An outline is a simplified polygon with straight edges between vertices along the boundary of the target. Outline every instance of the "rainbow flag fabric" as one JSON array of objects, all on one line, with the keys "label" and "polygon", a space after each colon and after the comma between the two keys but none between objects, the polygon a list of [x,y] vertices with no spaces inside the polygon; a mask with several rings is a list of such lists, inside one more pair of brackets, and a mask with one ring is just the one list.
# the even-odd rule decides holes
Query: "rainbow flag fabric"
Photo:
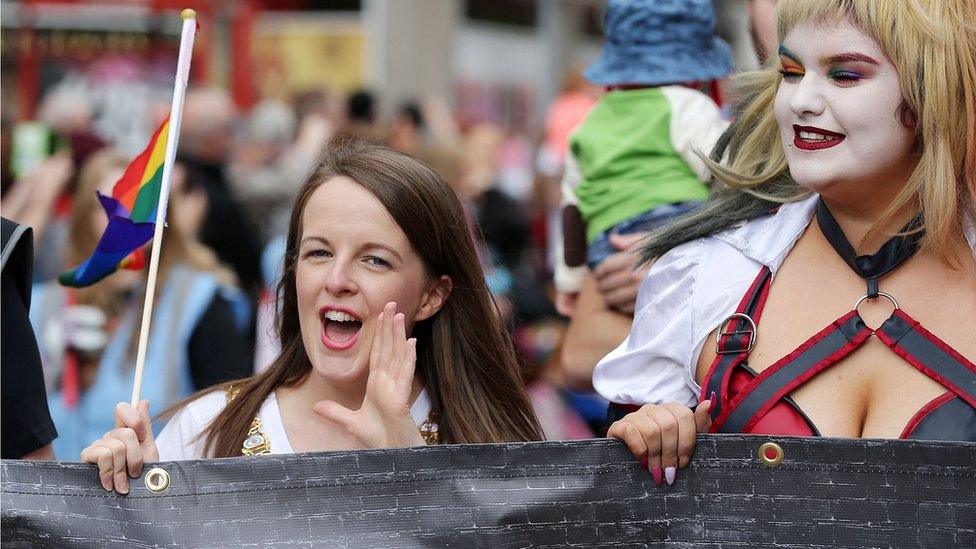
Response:
[{"label": "rainbow flag fabric", "polygon": [[153,236],[158,207],[169,127],[168,117],[156,131],[145,150],[133,160],[114,187],[111,198],[98,193],[98,198],[109,219],[109,223],[90,258],[79,266],[60,275],[58,280],[62,285],[76,287],[90,286],[121,268],[140,269],[144,264],[144,256],[141,249]]}]

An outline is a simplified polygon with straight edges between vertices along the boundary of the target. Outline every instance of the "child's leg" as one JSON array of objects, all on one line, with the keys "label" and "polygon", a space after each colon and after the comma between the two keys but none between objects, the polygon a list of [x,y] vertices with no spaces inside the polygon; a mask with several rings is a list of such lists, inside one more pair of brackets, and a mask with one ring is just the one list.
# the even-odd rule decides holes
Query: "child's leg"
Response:
[{"label": "child's leg", "polygon": [[563,234],[564,260],[569,267],[577,267],[583,265],[586,259],[587,254],[586,233],[586,225],[578,209],[575,205],[568,205],[563,208],[562,216]]},{"label": "child's leg", "polygon": [[602,261],[617,251],[611,243],[609,239],[610,234],[615,230],[611,229],[599,234],[592,243],[588,246],[586,256],[586,264],[592,272]]},{"label": "child's leg", "polygon": [[692,211],[699,206],[701,202],[692,201],[673,204],[665,204],[638,216],[625,221],[615,226],[612,231],[618,234],[631,234],[641,232],[648,232],[666,225],[671,221],[676,218]]},{"label": "child's leg", "polygon": [[697,208],[702,203],[698,202],[684,202],[675,204],[666,204],[617,224],[612,228],[598,236],[589,246],[587,250],[587,264],[591,271],[610,255],[619,251],[613,247],[609,239],[610,234],[628,234],[648,232],[665,225],[670,221]]}]

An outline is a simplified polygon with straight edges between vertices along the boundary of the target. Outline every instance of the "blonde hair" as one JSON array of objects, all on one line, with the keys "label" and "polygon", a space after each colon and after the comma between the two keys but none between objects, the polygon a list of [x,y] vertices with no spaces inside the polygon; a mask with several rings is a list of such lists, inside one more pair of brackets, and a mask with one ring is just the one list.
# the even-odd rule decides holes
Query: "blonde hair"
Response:
[{"label": "blonde hair", "polygon": [[[962,241],[962,217],[964,208],[976,206],[976,7],[971,0],[782,0],[777,9],[777,27],[780,43],[792,28],[805,21],[834,21],[845,18],[875,40],[898,71],[904,106],[914,114],[921,157],[899,195],[882,215],[876,227],[903,208],[916,202],[924,217],[922,248],[951,263],[951,250]],[[644,258],[654,257],[681,243],[726,229],[736,222],[763,214],[777,203],[797,201],[809,196],[810,191],[799,186],[790,176],[773,107],[781,77],[774,57],[763,70],[738,75],[735,79],[742,106],[730,137],[722,144],[726,157],[705,159],[717,182],[713,198],[707,206],[667,229],[651,236],[644,250]],[[719,212],[719,220],[703,224],[708,233],[694,235],[692,228]]]}]

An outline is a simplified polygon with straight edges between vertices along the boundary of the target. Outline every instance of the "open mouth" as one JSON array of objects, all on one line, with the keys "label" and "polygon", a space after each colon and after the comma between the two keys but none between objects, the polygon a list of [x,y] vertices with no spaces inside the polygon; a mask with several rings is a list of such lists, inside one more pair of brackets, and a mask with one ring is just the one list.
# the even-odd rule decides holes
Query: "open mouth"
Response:
[{"label": "open mouth", "polygon": [[792,125],[795,133],[793,143],[798,149],[805,150],[816,150],[828,148],[836,145],[845,139],[845,135],[838,133],[814,127],[806,126]]},{"label": "open mouth", "polygon": [[324,345],[331,350],[346,350],[355,344],[363,325],[361,320],[350,312],[331,308],[323,308],[320,312],[320,319],[322,323],[322,340]]}]

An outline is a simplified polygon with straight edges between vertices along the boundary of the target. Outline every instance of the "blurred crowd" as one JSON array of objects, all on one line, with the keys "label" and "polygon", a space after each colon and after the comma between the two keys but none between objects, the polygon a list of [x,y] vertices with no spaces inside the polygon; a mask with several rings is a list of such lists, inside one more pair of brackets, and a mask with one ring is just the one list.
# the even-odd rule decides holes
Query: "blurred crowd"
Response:
[{"label": "blurred crowd", "polygon": [[[601,93],[574,73],[551,106],[537,135],[523,135],[494,124],[459,121],[443,101],[423,97],[382,110],[382,98],[365,89],[346,95],[317,89],[283,100],[262,100],[246,111],[237,108],[226,89],[191,85],[187,93],[163,245],[147,371],[148,395],[158,413],[192,393],[216,383],[248,376],[268,365],[280,350],[274,333],[275,287],[280,274],[289,212],[297,192],[324,148],[337,141],[359,138],[383,143],[427,162],[455,189],[465,208],[497,306],[516,343],[541,423],[550,439],[586,438],[604,432],[606,403],[590,394],[569,389],[564,382],[558,358],[566,321],[555,309],[552,280],[559,226],[560,183],[569,136]],[[88,424],[100,424],[94,416],[112,414],[104,402],[127,400],[145,285],[145,271],[122,271],[91,287],[71,290],[56,284],[58,274],[80,263],[92,252],[107,221],[95,193],[109,194],[131,158],[94,126],[96,105],[82,92],[55,88],[41,99],[36,121],[15,124],[3,119],[3,215],[35,230],[34,291],[30,316],[39,345],[51,410],[60,435],[54,447],[59,459],[75,459],[84,443],[101,434],[85,432]],[[149,109],[147,127],[159,124],[166,112],[166,104]]]}]

